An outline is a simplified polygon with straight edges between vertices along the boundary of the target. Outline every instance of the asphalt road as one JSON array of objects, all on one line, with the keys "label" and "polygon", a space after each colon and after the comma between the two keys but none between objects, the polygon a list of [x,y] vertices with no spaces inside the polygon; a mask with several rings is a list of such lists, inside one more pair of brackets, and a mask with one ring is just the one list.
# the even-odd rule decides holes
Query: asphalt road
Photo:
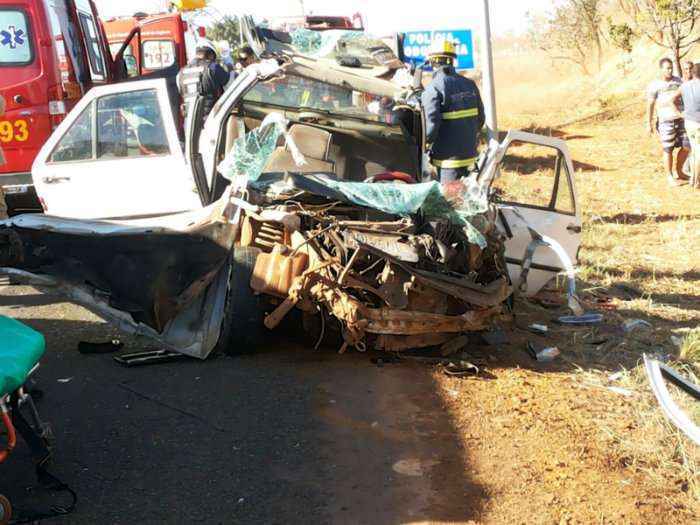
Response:
[{"label": "asphalt road", "polygon": [[[52,469],[79,494],[77,511],[50,523],[369,523],[463,522],[478,516],[485,495],[469,479],[463,449],[449,414],[443,408],[429,367],[401,363],[377,367],[366,354],[317,351],[283,340],[251,356],[171,363],[132,369],[121,367],[108,355],[84,356],[77,352],[78,341],[105,341],[117,336],[126,343],[125,352],[154,348],[149,341],[122,335],[87,311],[73,305],[56,303],[28,287],[0,287],[0,314],[16,317],[44,333],[49,348],[36,379],[44,394],[38,410],[53,426],[58,444]],[[22,509],[37,510],[52,500],[30,487],[36,485],[27,448],[21,442],[12,458],[0,467],[0,491]]]}]

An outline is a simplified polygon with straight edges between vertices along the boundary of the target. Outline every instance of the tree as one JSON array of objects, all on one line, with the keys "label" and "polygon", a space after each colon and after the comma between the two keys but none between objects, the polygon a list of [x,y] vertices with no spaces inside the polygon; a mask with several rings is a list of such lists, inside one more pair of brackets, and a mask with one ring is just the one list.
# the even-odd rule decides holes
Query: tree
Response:
[{"label": "tree", "polygon": [[681,72],[681,61],[690,51],[695,43],[700,42],[700,36],[695,29],[700,17],[700,0],[619,0],[620,5],[626,13],[634,18],[640,32],[656,44],[672,51],[676,70]]},{"label": "tree", "polygon": [[615,24],[609,16],[608,21],[608,36],[614,45],[629,54],[632,52],[634,37],[635,39],[635,33],[628,23]]},{"label": "tree", "polygon": [[215,23],[211,26],[207,28],[207,36],[212,40],[223,40],[228,41],[232,50],[239,48],[240,38],[240,25],[237,17],[227,15]]},{"label": "tree", "polygon": [[530,37],[534,44],[556,60],[565,60],[577,64],[585,74],[590,74],[589,65],[591,61],[591,48],[593,49],[596,66],[600,69],[602,58],[602,40],[601,27],[602,17],[600,9],[603,0],[565,0],[556,6],[552,12],[543,19],[530,18]]}]

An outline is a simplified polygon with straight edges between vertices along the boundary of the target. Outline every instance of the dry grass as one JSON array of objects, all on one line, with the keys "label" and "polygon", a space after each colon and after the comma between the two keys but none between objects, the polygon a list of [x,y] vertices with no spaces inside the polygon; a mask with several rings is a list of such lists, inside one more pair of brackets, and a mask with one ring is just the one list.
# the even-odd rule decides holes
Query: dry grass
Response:
[{"label": "dry grass", "polygon": [[690,363],[697,367],[700,366],[700,328],[689,332],[683,339],[681,343],[679,355],[681,359]]},{"label": "dry grass", "polygon": [[[700,192],[687,187],[671,188],[663,177],[658,140],[645,134],[643,89],[655,69],[640,66],[658,51],[641,50],[632,65],[635,74],[616,77],[613,63],[605,76],[592,80],[579,78],[570,71],[556,71],[537,55],[529,61],[522,56],[503,57],[497,72],[501,129],[524,129],[564,138],[576,163],[575,181],[584,219],[579,277],[580,287],[590,309],[600,309],[605,302],[605,326],[562,333],[551,339],[565,351],[565,358],[571,365],[570,380],[582,385],[623,389],[623,394],[612,395],[586,413],[598,436],[590,445],[597,448],[604,461],[626,473],[639,475],[640,491],[657,489],[664,502],[657,510],[685,508],[689,516],[700,517],[700,449],[665,419],[650,389],[640,360],[643,353],[671,356],[671,364],[697,382],[700,369]],[[505,172],[503,179],[513,194],[533,199],[541,197],[544,172],[536,151],[519,151],[525,164]],[[700,424],[700,404],[670,386],[675,400]],[[652,325],[652,329],[626,334],[620,329],[624,322],[641,318]],[[593,339],[605,339],[603,344],[589,344]],[[575,124],[561,124],[594,115]],[[553,385],[561,378],[552,376]]]},{"label": "dry grass", "polygon": [[[599,415],[597,423],[603,448],[611,461],[643,475],[653,488],[665,494],[672,505],[674,491],[680,501],[684,502],[693,513],[700,515],[700,449],[694,444],[676,427],[669,422],[660,410],[657,402],[649,387],[644,368],[640,366],[619,372],[613,375],[608,372],[580,369],[577,379],[585,384],[615,389],[626,397],[627,402]],[[669,389],[676,402],[698,421],[699,412],[696,402],[670,384]],[[687,373],[691,371],[675,365]],[[692,371],[689,376],[696,379]]]}]

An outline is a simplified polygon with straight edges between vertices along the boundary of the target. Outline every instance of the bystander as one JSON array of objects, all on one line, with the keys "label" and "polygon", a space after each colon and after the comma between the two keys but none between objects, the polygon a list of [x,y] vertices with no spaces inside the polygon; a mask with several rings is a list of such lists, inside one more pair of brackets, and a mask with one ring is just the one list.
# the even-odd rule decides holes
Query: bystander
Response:
[{"label": "bystander", "polygon": [[682,69],[682,79],[684,83],[691,80],[696,77],[694,71],[695,62],[688,60],[683,62]]},{"label": "bystander", "polygon": [[693,64],[693,70],[694,78],[683,83],[678,94],[674,95],[674,100],[682,99],[684,111],[684,124],[691,148],[692,155],[691,170],[691,185],[696,188],[700,188],[700,64]]},{"label": "bystander", "polygon": [[[690,146],[686,134],[679,100],[677,96],[682,83],[681,79],[673,75],[673,62],[668,58],[663,58],[659,63],[660,77],[649,85],[647,91],[648,110],[647,115],[648,130],[650,134],[657,133],[661,142],[663,152],[662,157],[665,171],[671,185],[677,186],[687,183],[688,178],[683,172],[683,166],[688,156]],[[675,149],[679,149],[677,154],[674,161],[674,153]]]}]

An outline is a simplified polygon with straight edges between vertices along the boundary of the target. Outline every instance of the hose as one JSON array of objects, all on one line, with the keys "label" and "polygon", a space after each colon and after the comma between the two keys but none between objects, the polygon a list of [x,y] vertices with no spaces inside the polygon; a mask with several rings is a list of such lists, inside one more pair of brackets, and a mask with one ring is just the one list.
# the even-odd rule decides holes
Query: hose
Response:
[{"label": "hose", "polygon": [[16,433],[7,410],[3,407],[0,407],[0,412],[2,416],[2,421],[6,429],[8,434],[7,443],[5,450],[0,451],[0,463],[3,463],[9,456],[15,447],[16,445]]}]

